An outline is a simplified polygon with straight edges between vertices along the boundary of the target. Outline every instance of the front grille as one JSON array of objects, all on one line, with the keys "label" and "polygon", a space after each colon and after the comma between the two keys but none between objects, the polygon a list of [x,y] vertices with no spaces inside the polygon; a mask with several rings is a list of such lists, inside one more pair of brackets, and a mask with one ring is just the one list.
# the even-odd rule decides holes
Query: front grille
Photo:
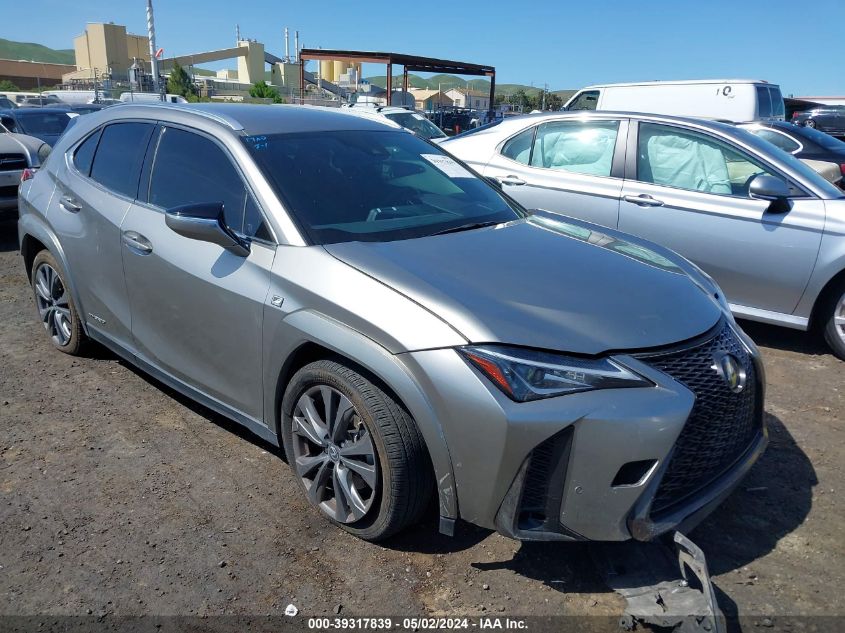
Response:
[{"label": "front grille", "polygon": [[[705,486],[731,467],[746,450],[760,430],[762,415],[758,394],[757,374],[752,357],[727,322],[723,322],[715,334],[704,342],[683,350],[655,355],[642,355],[640,359],[670,376],[687,387],[695,394],[695,402],[689,417],[676,442],[675,448],[652,503],[651,513],[659,513],[682,501]],[[733,392],[717,368],[718,360],[726,354],[732,355],[745,372],[746,382],[744,389],[738,393]]]},{"label": "front grille", "polygon": [[12,185],[8,186],[4,186],[0,187],[0,198],[12,198],[17,196],[18,189],[18,185]]},{"label": "front grille", "polygon": [[26,156],[24,154],[14,153],[0,153],[0,171],[15,171],[22,170],[28,167]]}]

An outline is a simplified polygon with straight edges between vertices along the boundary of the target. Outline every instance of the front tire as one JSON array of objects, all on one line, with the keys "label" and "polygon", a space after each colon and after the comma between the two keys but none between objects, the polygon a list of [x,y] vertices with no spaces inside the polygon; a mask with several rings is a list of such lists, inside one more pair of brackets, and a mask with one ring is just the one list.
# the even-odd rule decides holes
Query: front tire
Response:
[{"label": "front tire", "polygon": [[310,504],[318,509],[330,521],[364,540],[375,541],[387,538],[418,520],[428,504],[433,487],[432,469],[422,438],[410,414],[375,381],[339,362],[322,360],[306,365],[295,374],[286,388],[282,405],[282,438],[288,461]]},{"label": "front tire", "polygon": [[79,355],[86,338],[76,307],[65,280],[65,274],[51,253],[47,250],[43,250],[34,257],[31,282],[36,306],[41,321],[50,337],[51,342],[56,349],[70,355]]},{"label": "front tire", "polygon": [[823,307],[823,332],[826,341],[835,355],[841,360],[845,360],[845,282],[839,284]]}]

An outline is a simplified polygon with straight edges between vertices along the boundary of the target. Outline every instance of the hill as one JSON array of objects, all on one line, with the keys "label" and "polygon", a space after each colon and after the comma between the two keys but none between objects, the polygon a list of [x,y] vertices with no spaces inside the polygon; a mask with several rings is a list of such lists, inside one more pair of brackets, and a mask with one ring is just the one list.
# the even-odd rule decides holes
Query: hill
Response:
[{"label": "hill", "polygon": [[0,59],[22,60],[26,60],[49,63],[68,64],[73,65],[75,62],[73,49],[52,49],[42,45],[34,43],[18,42],[0,38]]},{"label": "hill", "polygon": [[[437,89],[439,85],[444,91],[456,87],[464,88],[471,84],[472,89],[482,91],[489,91],[490,80],[481,77],[464,79],[460,77],[448,74],[440,74],[425,78],[410,72],[409,77],[409,85],[414,88],[427,89]],[[496,83],[496,93],[505,95],[511,94],[521,89],[527,92],[538,92],[541,88],[520,84],[510,84]],[[382,88],[386,87],[386,75],[364,78],[369,82]],[[399,88],[402,84],[402,75],[394,75],[393,80],[393,86]]]}]

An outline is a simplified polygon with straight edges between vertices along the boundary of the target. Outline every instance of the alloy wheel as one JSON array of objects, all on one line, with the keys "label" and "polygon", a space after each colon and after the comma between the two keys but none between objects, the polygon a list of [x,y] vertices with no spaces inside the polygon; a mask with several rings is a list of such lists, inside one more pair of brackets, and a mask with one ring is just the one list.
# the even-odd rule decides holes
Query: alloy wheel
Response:
[{"label": "alloy wheel", "polygon": [[346,524],[358,521],[368,513],[377,497],[379,475],[377,456],[371,435],[350,399],[334,388],[324,384],[307,389],[300,397],[293,411],[292,430],[294,466],[305,487],[309,501],[337,522]]},{"label": "alloy wheel", "polygon": [[833,316],[834,320],[835,331],[841,341],[845,344],[845,294],[843,294],[836,305]]},{"label": "alloy wheel", "polygon": [[42,323],[56,345],[62,347],[68,344],[72,336],[72,315],[66,290],[58,272],[50,264],[43,263],[37,269],[35,275],[35,290],[37,306]]}]

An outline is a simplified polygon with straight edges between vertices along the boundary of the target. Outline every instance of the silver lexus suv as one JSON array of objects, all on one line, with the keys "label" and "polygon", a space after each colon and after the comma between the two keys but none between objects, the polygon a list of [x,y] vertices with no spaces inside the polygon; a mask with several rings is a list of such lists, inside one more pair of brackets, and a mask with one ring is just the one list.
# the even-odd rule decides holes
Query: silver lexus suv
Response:
[{"label": "silver lexus suv", "polygon": [[531,214],[436,146],[407,132],[366,118],[308,107],[128,105],[85,116],[59,141],[41,171],[21,186],[19,234],[24,263],[41,321],[55,348],[76,355],[93,339],[163,382],[281,447],[309,503],[330,520],[364,539],[381,539],[417,520],[434,494],[438,497],[441,530],[450,534],[459,518],[522,540],[647,540],[673,528],[694,525],[730,493],[764,449],[763,374],[757,349],[735,324],[719,288],[695,266],[662,247],[590,224],[541,213]]}]

